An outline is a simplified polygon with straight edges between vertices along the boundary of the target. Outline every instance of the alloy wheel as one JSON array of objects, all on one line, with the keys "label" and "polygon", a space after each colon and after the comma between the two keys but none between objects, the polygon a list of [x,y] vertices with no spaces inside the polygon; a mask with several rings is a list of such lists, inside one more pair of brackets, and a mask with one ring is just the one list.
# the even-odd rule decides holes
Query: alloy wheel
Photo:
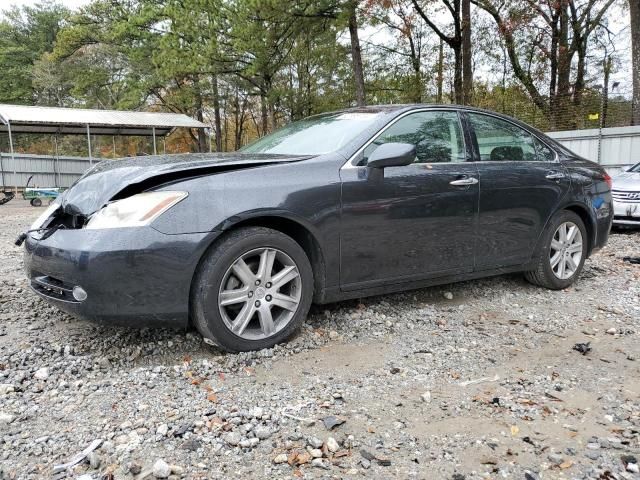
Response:
[{"label": "alloy wheel", "polygon": [[246,340],[260,340],[273,336],[287,326],[295,315],[301,300],[302,282],[298,267],[291,257],[279,249],[267,247],[252,250],[243,254],[234,261],[224,275],[218,295],[218,303],[221,316],[227,328],[236,335]]},{"label": "alloy wheel", "polygon": [[583,253],[583,240],[581,232],[579,228],[575,223],[569,221],[563,223],[557,228],[551,241],[549,259],[552,271],[557,278],[564,280],[571,278],[577,271],[581,261]]}]

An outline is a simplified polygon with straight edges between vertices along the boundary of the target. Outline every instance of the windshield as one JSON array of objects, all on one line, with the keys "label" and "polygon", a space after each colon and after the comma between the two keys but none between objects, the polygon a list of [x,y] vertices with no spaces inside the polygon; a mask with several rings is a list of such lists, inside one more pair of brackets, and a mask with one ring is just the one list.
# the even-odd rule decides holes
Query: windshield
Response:
[{"label": "windshield", "polygon": [[637,164],[627,170],[629,172],[640,172],[640,163]]},{"label": "windshield", "polygon": [[379,117],[380,113],[368,112],[352,112],[350,113],[334,113],[315,116],[289,124],[249,145],[244,147],[239,151],[249,153],[261,153],[303,155],[318,155],[333,152],[345,145],[368,127]]}]

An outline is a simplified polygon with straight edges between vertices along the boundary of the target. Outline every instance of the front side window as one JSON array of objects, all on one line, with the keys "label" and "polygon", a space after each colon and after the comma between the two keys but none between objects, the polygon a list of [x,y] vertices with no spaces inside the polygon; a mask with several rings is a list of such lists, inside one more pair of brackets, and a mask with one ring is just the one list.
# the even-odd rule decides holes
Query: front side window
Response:
[{"label": "front side window", "polygon": [[537,161],[537,156],[532,135],[522,128],[503,120],[488,115],[469,113],[469,119],[475,133],[479,150],[481,161]]},{"label": "front side window", "polygon": [[465,148],[462,131],[457,113],[452,111],[425,111],[407,115],[394,123],[382,133],[370,144],[364,149],[364,160],[360,163],[365,163],[373,151],[381,145],[387,143],[408,143],[416,146],[416,158],[415,163],[431,163],[462,162],[466,160]]}]

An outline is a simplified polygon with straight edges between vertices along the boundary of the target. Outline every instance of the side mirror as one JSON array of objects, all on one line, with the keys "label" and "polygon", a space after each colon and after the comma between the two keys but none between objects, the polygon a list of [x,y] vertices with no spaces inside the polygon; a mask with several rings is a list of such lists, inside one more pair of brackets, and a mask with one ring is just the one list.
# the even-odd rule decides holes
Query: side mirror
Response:
[{"label": "side mirror", "polygon": [[408,165],[414,162],[416,155],[416,149],[415,145],[403,143],[386,143],[379,146],[370,156],[367,162],[367,166],[371,168],[381,168],[397,166],[403,166]]}]

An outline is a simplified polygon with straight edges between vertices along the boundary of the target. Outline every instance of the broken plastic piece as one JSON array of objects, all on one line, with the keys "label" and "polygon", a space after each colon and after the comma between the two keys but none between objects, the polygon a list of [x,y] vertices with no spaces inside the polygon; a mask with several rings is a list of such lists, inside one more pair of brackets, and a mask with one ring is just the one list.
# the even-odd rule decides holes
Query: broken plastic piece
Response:
[{"label": "broken plastic piece", "polygon": [[587,343],[577,343],[573,346],[573,350],[575,350],[585,355],[590,351],[591,351],[590,342],[585,342]]},{"label": "broken plastic piece", "polygon": [[70,461],[64,464],[56,465],[53,468],[53,472],[54,474],[62,472],[78,464],[84,460],[90,453],[98,448],[102,444],[103,440],[101,439],[96,439],[84,450],[78,454],[72,457]]},{"label": "broken plastic piece", "polygon": [[493,377],[485,377],[477,379],[460,382],[459,385],[460,386],[464,387],[477,384],[488,382],[494,382],[499,380],[499,376],[497,374]]}]

